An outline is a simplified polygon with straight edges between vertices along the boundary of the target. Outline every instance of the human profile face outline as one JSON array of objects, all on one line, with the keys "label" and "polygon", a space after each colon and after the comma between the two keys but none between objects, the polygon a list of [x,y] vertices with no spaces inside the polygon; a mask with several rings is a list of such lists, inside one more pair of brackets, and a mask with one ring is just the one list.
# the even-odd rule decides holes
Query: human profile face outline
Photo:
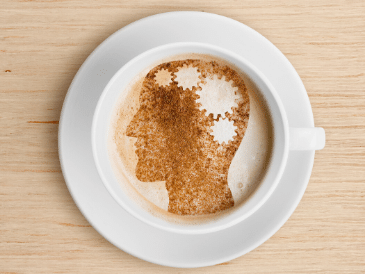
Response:
[{"label": "human profile face outline", "polygon": [[[127,128],[127,136],[137,138],[136,145],[136,153],[138,160],[136,171],[136,175],[139,180],[144,182],[163,181],[168,181],[179,176],[185,180],[189,181],[189,172],[205,177],[212,173],[216,179],[221,177],[224,185],[228,188],[227,179],[229,166],[242,139],[248,122],[248,114],[241,109],[249,108],[249,99],[244,84],[242,84],[244,93],[244,103],[234,110],[232,115],[226,113],[226,119],[233,119],[240,116],[240,112],[246,114],[237,124],[243,131],[227,144],[216,144],[208,129],[204,132],[202,128],[209,129],[220,117],[215,118],[211,115],[203,115],[196,101],[199,97],[196,92],[200,87],[199,86],[184,90],[175,80],[177,71],[184,65],[199,66],[199,60],[185,60],[165,63],[155,67],[146,75],[140,97],[140,107]],[[162,69],[168,71],[171,75],[170,85],[160,85],[155,81],[156,73]],[[201,69],[202,81],[214,70],[214,62],[212,71]],[[212,145],[213,149],[206,149],[203,147]],[[176,182],[172,188],[180,187]],[[231,78],[237,80],[235,73]],[[222,161],[215,160],[220,158]]]}]

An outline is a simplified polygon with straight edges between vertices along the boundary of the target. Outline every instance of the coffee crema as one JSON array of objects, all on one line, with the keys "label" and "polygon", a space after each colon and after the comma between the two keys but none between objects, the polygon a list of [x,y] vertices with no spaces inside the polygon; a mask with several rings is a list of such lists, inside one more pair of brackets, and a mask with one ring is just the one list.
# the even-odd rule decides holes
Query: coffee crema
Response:
[{"label": "coffee crema", "polygon": [[271,117],[259,91],[251,80],[242,72],[229,63],[217,57],[199,54],[188,54],[175,56],[165,59],[141,72],[125,89],[113,112],[108,135],[108,148],[113,168],[123,188],[134,193],[132,197],[137,203],[142,200],[148,201],[161,210],[174,214],[196,216],[218,213],[230,210],[246,201],[259,185],[263,178],[271,156],[273,138]]}]

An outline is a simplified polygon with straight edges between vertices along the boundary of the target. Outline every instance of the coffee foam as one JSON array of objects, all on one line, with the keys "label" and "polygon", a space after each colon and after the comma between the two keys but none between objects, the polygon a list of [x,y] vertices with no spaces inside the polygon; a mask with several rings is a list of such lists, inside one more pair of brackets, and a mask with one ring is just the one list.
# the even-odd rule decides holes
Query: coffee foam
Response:
[{"label": "coffee foam", "polygon": [[[143,79],[150,69],[156,65],[153,64],[141,72],[125,89],[114,108],[108,135],[108,145],[109,153],[114,170],[123,188],[133,200],[140,204],[144,208],[153,214],[161,216],[161,214],[171,220],[180,222],[182,217],[167,212],[169,201],[168,195],[164,181],[156,182],[142,182],[137,179],[135,171],[138,159],[135,153],[135,146],[136,138],[126,136],[125,132],[128,125],[139,108],[139,96],[142,85]],[[205,218],[202,216],[184,216],[184,222],[188,220],[191,223],[208,221],[230,212],[246,201],[259,185],[265,174],[265,169],[270,160],[272,144],[272,129],[271,118],[264,101],[259,91],[253,82],[243,73],[231,64],[228,65],[240,73],[245,82],[250,99],[250,117],[245,135],[234,157],[228,172],[228,184],[233,196],[235,204],[234,208],[223,212],[212,214]],[[167,58],[158,62],[157,64],[170,61],[189,59],[199,59],[205,61],[215,61],[223,65],[227,65],[226,61],[213,56],[198,54],[185,54]],[[162,81],[166,81],[166,75],[162,75]]]}]

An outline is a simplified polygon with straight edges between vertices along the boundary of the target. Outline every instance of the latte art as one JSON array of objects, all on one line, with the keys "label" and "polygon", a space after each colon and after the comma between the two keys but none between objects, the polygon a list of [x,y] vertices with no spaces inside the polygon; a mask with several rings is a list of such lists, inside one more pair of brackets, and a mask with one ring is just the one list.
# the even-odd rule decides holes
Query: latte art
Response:
[{"label": "latte art", "polygon": [[172,57],[141,73],[125,91],[128,95],[124,101],[118,102],[111,120],[109,136],[109,152],[116,174],[122,173],[130,182],[121,182],[122,187],[132,187],[146,200],[163,210],[181,216],[198,216],[222,212],[240,205],[255,191],[263,177],[271,155],[272,139],[272,128],[270,115],[254,84],[242,73],[226,62],[213,56],[193,54]]}]

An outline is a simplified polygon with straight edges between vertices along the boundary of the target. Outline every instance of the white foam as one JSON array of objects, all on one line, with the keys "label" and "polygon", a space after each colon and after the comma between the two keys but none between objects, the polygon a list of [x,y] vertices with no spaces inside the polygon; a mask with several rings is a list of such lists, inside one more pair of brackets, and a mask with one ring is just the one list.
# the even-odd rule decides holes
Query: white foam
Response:
[{"label": "white foam", "polygon": [[233,113],[232,108],[235,107],[239,107],[236,101],[242,98],[237,92],[238,88],[232,86],[233,82],[232,80],[228,82],[226,81],[224,76],[219,80],[216,74],[210,76],[205,79],[205,83],[200,85],[202,90],[198,90],[197,94],[201,97],[195,101],[200,104],[200,110],[206,110],[205,114],[208,115],[212,113],[215,120],[219,113],[225,119],[225,112]]},{"label": "white foam", "polygon": [[187,67],[185,64],[183,67],[179,69],[179,71],[175,73],[176,76],[175,81],[178,83],[178,87],[182,86],[184,90],[187,89],[192,89],[192,87],[197,87],[198,85],[201,81],[199,77],[200,77],[200,73],[199,73],[197,68],[195,67]]},{"label": "white foam", "polygon": [[156,83],[160,86],[168,86],[172,81],[172,77],[171,73],[168,70],[162,69],[155,74],[155,79]]},{"label": "white foam", "polygon": [[216,142],[217,140],[219,144],[226,143],[227,145],[229,141],[233,139],[233,136],[235,136],[238,134],[234,131],[238,128],[234,126],[234,122],[229,120],[228,118],[223,119],[220,116],[219,121],[214,121],[214,126],[212,126],[212,130],[211,135],[213,135]]},{"label": "white foam", "polygon": [[241,144],[232,161],[228,174],[228,182],[235,204],[239,204],[245,200],[250,195],[254,188],[262,179],[271,148],[271,142],[268,141],[271,135],[268,114],[265,110],[263,103],[257,95],[252,89],[249,89],[250,105],[250,116],[247,129]]}]

